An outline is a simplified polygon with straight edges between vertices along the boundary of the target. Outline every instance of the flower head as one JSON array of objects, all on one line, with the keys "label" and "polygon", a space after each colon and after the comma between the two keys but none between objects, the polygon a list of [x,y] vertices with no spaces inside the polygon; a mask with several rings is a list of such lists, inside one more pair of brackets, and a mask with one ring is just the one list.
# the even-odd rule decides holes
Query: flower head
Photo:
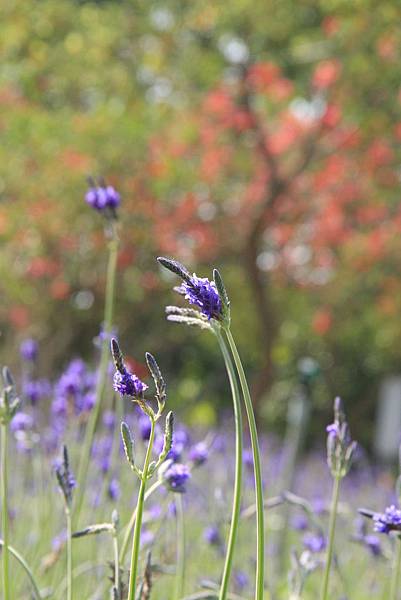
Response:
[{"label": "flower head", "polygon": [[374,513],[372,517],[374,524],[374,529],[376,532],[388,534],[392,531],[401,531],[401,509],[397,508],[393,505],[385,509],[384,513]]},{"label": "flower head", "polygon": [[189,468],[185,465],[180,463],[172,463],[163,473],[163,479],[170,491],[178,493],[184,493],[186,490],[186,482],[190,479],[191,475]]},{"label": "flower head", "polygon": [[190,460],[197,466],[204,464],[208,460],[209,451],[207,446],[205,442],[199,442],[193,446],[190,450],[189,455]]},{"label": "flower head", "polygon": [[127,372],[123,373],[116,371],[113,378],[113,386],[115,390],[123,396],[123,395],[134,397],[134,398],[141,397],[148,386],[144,383],[134,374]]},{"label": "flower head", "polygon": [[[186,298],[190,304],[194,305],[200,308],[201,314],[209,320],[214,319],[220,321],[224,321],[229,315],[229,301],[220,275],[216,269],[213,271],[214,281],[211,281],[207,278],[200,278],[194,273],[192,276],[187,269],[177,261],[159,256],[158,262],[173,273],[181,277],[183,281],[181,285],[174,289]],[[194,314],[192,316],[181,314],[181,321],[194,324]],[[181,309],[176,309],[179,313]]]},{"label": "flower head", "polygon": [[108,214],[114,217],[116,216],[116,210],[120,204],[121,200],[120,195],[111,185],[106,185],[102,180],[98,186],[92,178],[89,180],[90,186],[85,196],[86,202],[96,210],[103,213]]},{"label": "flower head", "polygon": [[200,278],[193,274],[189,282],[184,281],[181,286],[175,288],[177,292],[184,296],[189,302],[189,303],[197,306],[201,309],[201,313],[205,315],[209,320],[213,318],[217,320],[221,319],[222,308],[221,301],[214,282],[212,282],[207,278]]},{"label": "flower head", "polygon": [[20,354],[23,360],[31,362],[37,358],[38,352],[38,344],[35,340],[31,338],[27,338],[21,343],[20,348]]}]

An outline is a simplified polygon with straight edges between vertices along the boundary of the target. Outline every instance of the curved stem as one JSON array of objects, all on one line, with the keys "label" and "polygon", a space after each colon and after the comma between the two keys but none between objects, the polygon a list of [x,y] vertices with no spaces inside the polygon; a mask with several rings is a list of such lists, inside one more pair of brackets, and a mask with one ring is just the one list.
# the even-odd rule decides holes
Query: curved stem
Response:
[{"label": "curved stem", "polygon": [[114,586],[117,590],[118,598],[120,598],[120,567],[119,556],[118,537],[116,531],[114,531],[113,536],[114,561]]},{"label": "curved stem", "polygon": [[333,488],[330,515],[328,546],[326,557],[326,561],[322,587],[321,600],[327,600],[328,594],[328,589],[330,572],[334,549],[334,542],[336,521],[341,477],[335,476],[333,484]]},{"label": "curved stem", "polygon": [[396,549],[394,558],[394,562],[392,574],[390,592],[390,600],[397,600],[399,599],[401,583],[401,537],[397,536],[396,541],[395,539]]},{"label": "curved stem", "polygon": [[219,596],[219,600],[225,600],[227,597],[229,582],[232,570],[235,546],[237,538],[241,507],[242,478],[243,456],[243,434],[242,417],[240,396],[236,377],[232,361],[224,339],[219,330],[215,330],[217,337],[224,360],[230,384],[234,410],[235,432],[235,474],[234,489],[230,529],[228,538],[226,555]]},{"label": "curved stem", "polygon": [[128,600],[135,600],[135,595],[140,545],[140,536],[142,523],[144,503],[145,493],[149,466],[151,458],[155,431],[155,421],[151,418],[151,429],[142,475],[140,488],[137,503],[135,525],[133,539],[129,585]]},{"label": "curved stem", "polygon": [[[28,564],[21,554],[11,546],[8,546],[8,550],[11,555],[13,555],[25,571],[29,579],[32,586],[32,589],[35,600],[41,600],[40,592],[35,580],[32,572]],[[4,541],[0,538],[0,546],[5,546]]]},{"label": "curved stem", "polygon": [[255,490],[257,511],[256,515],[257,535],[257,551],[256,574],[255,600],[263,600],[264,592],[264,523],[264,508],[261,464],[258,437],[255,418],[250,393],[245,374],[239,354],[233,337],[228,326],[225,331],[234,360],[241,386],[246,410],[250,433],[254,467]]},{"label": "curved stem", "polygon": [[69,509],[66,509],[67,529],[67,539],[66,544],[67,542],[67,600],[72,600],[73,596],[73,588],[72,565],[72,533],[71,514]]},{"label": "curved stem", "polygon": [[2,478],[1,489],[2,526],[3,534],[3,555],[2,559],[3,567],[2,571],[3,591],[4,600],[10,600],[9,573],[9,533],[8,510],[8,482],[7,463],[8,441],[8,432],[7,425],[1,425],[1,474]]},{"label": "curved stem", "polygon": [[[123,563],[128,547],[131,536],[135,525],[137,512],[137,506],[132,514],[130,521],[127,526],[125,530],[124,537],[120,552],[120,559],[121,563]],[[157,480],[146,492],[144,498],[145,503],[151,495],[161,486],[163,482],[161,480]]]},{"label": "curved stem", "polygon": [[174,600],[178,600],[184,595],[185,577],[185,524],[182,495],[176,494],[176,507],[177,515],[176,513],[177,525],[177,541],[176,572],[174,595]]},{"label": "curved stem", "polygon": [[75,496],[74,517],[74,522],[78,521],[82,505],[85,489],[85,482],[87,477],[91,452],[96,428],[100,414],[103,396],[107,378],[107,370],[109,359],[109,340],[112,328],[114,297],[118,252],[118,237],[115,227],[113,230],[113,236],[109,243],[109,254],[107,270],[106,290],[104,316],[103,333],[100,362],[98,373],[94,408],[90,414],[85,434],[79,467],[77,481],[77,488]]}]

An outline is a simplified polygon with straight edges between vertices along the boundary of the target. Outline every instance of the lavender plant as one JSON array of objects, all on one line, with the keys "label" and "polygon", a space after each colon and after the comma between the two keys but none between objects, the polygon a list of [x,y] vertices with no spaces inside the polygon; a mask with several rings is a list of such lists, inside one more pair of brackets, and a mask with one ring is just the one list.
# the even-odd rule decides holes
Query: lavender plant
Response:
[{"label": "lavender plant", "polygon": [[233,396],[236,434],[236,470],[231,524],[219,598],[223,600],[227,597],[229,580],[231,575],[234,551],[237,536],[242,482],[242,431],[241,408],[239,401],[236,379],[227,343],[234,361],[242,390],[251,437],[256,495],[257,547],[255,600],[262,600],[264,593],[264,512],[262,477],[258,437],[255,418],[249,389],[238,351],[230,329],[231,319],[229,298],[220,274],[216,268],[213,272],[213,281],[190,274],[184,266],[175,260],[159,257],[159,263],[182,279],[183,283],[174,289],[186,298],[189,303],[198,307],[200,311],[175,307],[168,307],[167,312],[170,320],[212,330],[216,335],[225,361]]},{"label": "lavender plant", "polygon": [[106,184],[102,178],[97,184],[94,179],[90,177],[89,181],[90,187],[86,195],[86,202],[103,216],[105,220],[105,236],[108,241],[108,259],[105,298],[103,330],[101,336],[101,343],[100,360],[97,378],[94,405],[86,429],[77,478],[78,484],[74,510],[75,520],[78,520],[82,505],[89,465],[90,456],[93,444],[95,433],[102,407],[107,375],[107,370],[109,359],[108,349],[112,331],[116,272],[119,243],[118,226],[118,215],[117,210],[121,201],[120,194],[111,186]]},{"label": "lavender plant", "polygon": [[143,395],[148,386],[134,374],[129,372],[126,367],[117,341],[112,339],[111,348],[116,370],[113,383],[116,391],[122,396],[129,396],[137,404],[150,421],[150,433],[143,466],[141,470],[135,463],[134,442],[129,427],[124,421],[121,425],[121,432],[126,458],[131,468],[140,480],[140,487],[138,495],[132,545],[128,600],[135,600],[137,585],[139,552],[140,548],[140,541],[145,495],[147,483],[163,463],[172,447],[173,431],[173,414],[171,410],[167,415],[165,423],[165,430],[163,447],[156,461],[152,461],[152,453],[155,435],[155,428],[164,411],[166,400],[166,385],[156,360],[150,353],[146,353],[146,359],[149,371],[154,381],[156,392],[157,410],[155,411]]},{"label": "lavender plant", "polygon": [[340,486],[341,481],[347,474],[351,466],[352,460],[356,447],[356,442],[351,440],[350,432],[341,400],[338,396],[334,402],[334,423],[327,427],[328,436],[327,439],[327,460],[330,471],[333,478],[333,487],[330,513],[328,543],[325,566],[322,585],[321,600],[327,600],[328,594],[330,573],[334,550],[334,543],[337,514]]},{"label": "lavender plant", "polygon": [[20,403],[20,399],[17,394],[15,384],[11,374],[8,368],[4,367],[2,375],[3,379],[3,389],[0,398],[0,415],[1,437],[1,498],[2,520],[3,542],[3,561],[2,576],[4,600],[10,600],[9,553],[9,519],[8,496],[8,466],[7,462],[8,456],[8,432],[9,426],[19,407]]},{"label": "lavender plant", "polygon": [[60,463],[56,467],[55,472],[59,488],[62,494],[64,505],[64,510],[66,518],[67,528],[67,600],[73,600],[73,578],[72,571],[73,567],[72,546],[72,527],[71,510],[73,495],[73,490],[76,485],[75,479],[70,469],[69,459],[67,447],[64,446]]}]

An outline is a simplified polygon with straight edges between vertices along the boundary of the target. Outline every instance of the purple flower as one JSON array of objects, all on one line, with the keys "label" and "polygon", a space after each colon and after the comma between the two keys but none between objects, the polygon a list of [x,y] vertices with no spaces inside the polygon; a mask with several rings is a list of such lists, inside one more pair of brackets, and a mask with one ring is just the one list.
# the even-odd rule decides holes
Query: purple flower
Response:
[{"label": "purple flower", "polygon": [[365,536],[364,536],[362,540],[365,545],[369,549],[373,556],[378,556],[382,555],[381,543],[378,537],[374,535],[370,534]]},{"label": "purple flower", "polygon": [[28,401],[33,405],[43,398],[50,395],[51,389],[51,385],[47,379],[41,379],[39,380],[26,380],[23,385],[23,394]]},{"label": "purple flower", "polygon": [[120,204],[121,199],[119,193],[111,186],[99,185],[97,186],[94,181],[91,181],[91,186],[88,190],[85,197],[86,202],[95,209],[101,212],[108,210],[114,213]]},{"label": "purple flower", "polygon": [[144,546],[151,545],[154,541],[155,537],[154,533],[149,530],[145,529],[144,528],[141,532],[140,537],[140,543],[141,547]]},{"label": "purple flower", "polygon": [[26,413],[22,412],[17,412],[13,419],[12,419],[10,424],[10,428],[12,432],[22,431],[26,431],[32,429],[34,422],[32,416]]},{"label": "purple flower", "polygon": [[119,483],[117,479],[113,478],[110,482],[108,486],[108,495],[111,500],[114,501],[118,500],[118,499],[120,495],[120,487]]},{"label": "purple flower", "polygon": [[103,424],[108,430],[113,431],[114,427],[115,427],[116,417],[114,412],[109,410],[105,410],[102,418]]},{"label": "purple flower", "polygon": [[[139,418],[139,428],[142,440],[147,441],[145,440],[149,440],[151,431],[151,423],[147,415],[141,414]],[[164,436],[163,439],[164,441]]]},{"label": "purple flower", "polygon": [[307,530],[308,524],[308,520],[305,515],[301,514],[294,516],[291,522],[292,527],[296,530],[303,531]]},{"label": "purple flower", "polygon": [[219,531],[217,527],[213,525],[206,527],[203,533],[203,536],[206,542],[214,546],[220,546],[221,544],[221,539]]},{"label": "purple flower", "polygon": [[388,534],[392,531],[401,531],[401,509],[396,508],[393,504],[392,506],[386,508],[384,513],[374,513],[372,517],[374,524],[374,529],[376,532]]},{"label": "purple flower", "polygon": [[133,398],[141,397],[148,386],[144,383],[134,374],[130,373],[127,371],[124,372],[116,371],[113,378],[113,386],[115,390],[123,396],[125,395],[135,397]]},{"label": "purple flower", "polygon": [[234,575],[234,582],[236,589],[240,591],[247,587],[249,583],[249,578],[246,573],[240,570],[236,570],[233,575]]},{"label": "purple flower", "polygon": [[203,442],[199,442],[190,449],[189,456],[190,460],[197,466],[204,464],[207,460],[209,453],[207,445]]},{"label": "purple flower", "polygon": [[21,343],[20,348],[20,353],[22,358],[27,361],[33,361],[37,358],[38,352],[38,346],[37,341],[31,338],[27,338]]},{"label": "purple flower", "polygon": [[326,539],[320,534],[316,534],[308,533],[303,536],[303,543],[305,547],[313,553],[317,553],[323,551],[326,547]]},{"label": "purple flower", "polygon": [[193,274],[189,281],[184,281],[180,286],[175,288],[177,292],[184,296],[189,302],[189,303],[197,306],[201,309],[201,313],[205,315],[209,320],[212,318],[219,320],[222,315],[222,307],[219,295],[216,288],[215,283],[206,278],[200,278]]},{"label": "purple flower", "polygon": [[163,474],[163,478],[169,490],[178,493],[184,493],[186,490],[186,482],[190,479],[191,475],[189,468],[185,465],[180,463],[174,463],[169,466]]}]

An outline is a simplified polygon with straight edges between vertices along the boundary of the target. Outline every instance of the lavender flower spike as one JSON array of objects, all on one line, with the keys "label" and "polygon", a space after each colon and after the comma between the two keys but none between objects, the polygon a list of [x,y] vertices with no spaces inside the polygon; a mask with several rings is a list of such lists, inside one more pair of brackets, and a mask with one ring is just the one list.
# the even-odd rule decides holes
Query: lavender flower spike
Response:
[{"label": "lavender flower spike", "polygon": [[149,387],[134,374],[130,373],[126,368],[123,359],[117,340],[113,338],[111,341],[111,349],[116,369],[113,379],[113,386],[115,390],[123,396],[130,396],[134,398],[142,398],[144,391]]},{"label": "lavender flower spike", "polygon": [[371,518],[374,524],[374,530],[379,533],[383,533],[388,534],[393,531],[396,532],[401,532],[401,509],[400,509],[393,505],[391,505],[385,509],[384,513],[380,513],[371,511],[364,509],[359,509],[359,513],[366,517]]},{"label": "lavender flower spike", "polygon": [[186,268],[178,262],[174,260],[162,257],[158,257],[158,262],[163,266],[183,279],[181,286],[176,287],[175,290],[182,295],[193,305],[199,307],[202,314],[206,316],[208,320],[213,319],[220,321],[224,320],[228,307],[228,299],[220,276],[216,270],[218,281],[221,286],[221,292],[216,285],[216,281],[211,281],[207,278],[200,278],[195,273],[191,276]]},{"label": "lavender flower spike", "polygon": [[116,210],[119,206],[121,201],[120,194],[111,186],[105,184],[103,180],[100,180],[98,185],[93,178],[89,178],[89,184],[90,186],[85,196],[85,200],[91,207],[100,212],[113,218],[116,218]]}]

